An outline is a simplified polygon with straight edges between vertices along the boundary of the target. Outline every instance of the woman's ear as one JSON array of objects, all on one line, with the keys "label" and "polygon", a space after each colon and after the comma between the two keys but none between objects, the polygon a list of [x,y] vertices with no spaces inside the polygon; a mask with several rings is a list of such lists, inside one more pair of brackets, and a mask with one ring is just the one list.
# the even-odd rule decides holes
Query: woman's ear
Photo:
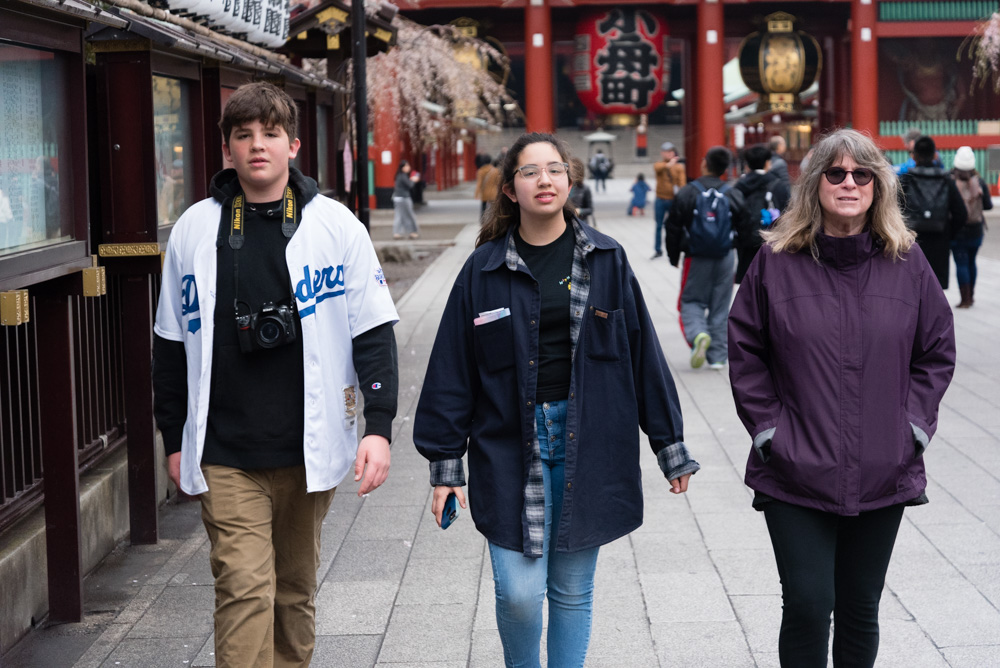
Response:
[{"label": "woman's ear", "polygon": [[516,195],[511,187],[511,184],[506,184],[502,187],[502,191],[513,203],[517,203]]}]

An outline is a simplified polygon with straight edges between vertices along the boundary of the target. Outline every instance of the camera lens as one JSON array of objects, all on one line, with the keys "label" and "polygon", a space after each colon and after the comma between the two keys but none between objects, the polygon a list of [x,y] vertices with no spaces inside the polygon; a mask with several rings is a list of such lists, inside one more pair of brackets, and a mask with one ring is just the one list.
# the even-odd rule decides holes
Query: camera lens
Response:
[{"label": "camera lens", "polygon": [[259,322],[256,330],[258,342],[261,347],[267,348],[274,347],[280,344],[283,338],[284,330],[283,326],[277,318],[272,316],[265,318]]}]

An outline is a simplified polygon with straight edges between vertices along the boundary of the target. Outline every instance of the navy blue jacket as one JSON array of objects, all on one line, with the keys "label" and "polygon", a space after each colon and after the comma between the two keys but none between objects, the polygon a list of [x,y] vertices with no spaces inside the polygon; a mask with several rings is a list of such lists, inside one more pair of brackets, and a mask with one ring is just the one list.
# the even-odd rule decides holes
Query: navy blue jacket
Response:
[{"label": "navy blue jacket", "polygon": [[[433,465],[469,455],[471,513],[479,530],[495,545],[524,552],[524,492],[534,445],[540,292],[537,283],[523,264],[511,271],[505,259],[511,233],[507,237],[484,244],[472,253],[455,282],[435,341],[416,414],[413,439],[417,448]],[[699,469],[687,454],[677,393],[636,280],[621,246],[614,240],[576,221],[586,236],[584,279],[591,282],[573,360],[568,404],[564,501],[556,550],[570,552],[603,545],[641,526],[643,505],[639,459],[639,427],[645,432],[665,474],[672,479]],[[473,321],[481,312],[508,307],[512,315],[475,327]]]}]

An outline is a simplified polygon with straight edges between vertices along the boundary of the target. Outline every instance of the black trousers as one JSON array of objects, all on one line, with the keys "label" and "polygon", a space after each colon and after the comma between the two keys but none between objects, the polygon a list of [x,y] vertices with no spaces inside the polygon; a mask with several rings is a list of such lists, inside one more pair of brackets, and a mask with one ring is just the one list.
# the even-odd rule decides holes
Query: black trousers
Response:
[{"label": "black trousers", "polygon": [[782,588],[783,612],[779,640],[779,655],[781,668],[826,668],[831,612],[834,619],[833,661],[836,668],[869,668],[874,666],[879,644],[878,610],[886,573],[903,512],[902,504],[847,517],[772,500],[762,506],[773,546]]}]

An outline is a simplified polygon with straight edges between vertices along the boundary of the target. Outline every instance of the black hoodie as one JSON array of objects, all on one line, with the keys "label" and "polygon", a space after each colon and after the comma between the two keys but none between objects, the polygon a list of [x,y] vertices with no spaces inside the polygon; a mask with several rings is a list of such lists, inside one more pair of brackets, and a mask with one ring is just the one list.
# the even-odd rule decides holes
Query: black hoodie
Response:
[{"label": "black hoodie", "polygon": [[[291,344],[246,354],[239,350],[234,307],[234,251],[227,242],[232,200],[241,190],[235,170],[229,169],[214,175],[210,188],[211,195],[222,204],[217,259],[218,263],[211,391],[203,463],[253,469],[303,465],[304,386],[302,335]],[[264,302],[293,302],[284,251],[288,240],[282,233],[281,201],[269,203],[247,203],[245,210],[245,243],[239,252],[239,299],[256,312]],[[395,415],[397,378],[395,343],[391,324],[385,324],[355,338],[353,359],[364,391],[371,384],[362,382],[369,376],[377,376],[390,391],[371,398],[365,393],[366,432],[390,437],[392,420]],[[154,341],[154,410],[167,455],[180,450],[187,398],[184,344],[156,337]],[[295,193],[299,211],[318,194],[316,183],[292,167],[289,182]]]}]

